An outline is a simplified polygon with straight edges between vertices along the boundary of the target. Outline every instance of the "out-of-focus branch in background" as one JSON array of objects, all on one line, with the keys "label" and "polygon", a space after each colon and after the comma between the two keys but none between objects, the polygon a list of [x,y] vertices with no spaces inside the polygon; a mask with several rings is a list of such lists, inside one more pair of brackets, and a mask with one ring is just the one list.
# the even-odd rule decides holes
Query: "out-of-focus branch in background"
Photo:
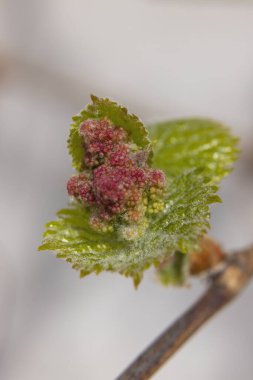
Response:
[{"label": "out-of-focus branch in background", "polygon": [[227,257],[224,268],[218,273],[209,277],[210,285],[204,295],[184,314],[170,327],[161,334],[116,380],[147,380],[200,328],[207,321],[227,304],[240,294],[253,275],[253,245],[249,249],[243,250]]}]

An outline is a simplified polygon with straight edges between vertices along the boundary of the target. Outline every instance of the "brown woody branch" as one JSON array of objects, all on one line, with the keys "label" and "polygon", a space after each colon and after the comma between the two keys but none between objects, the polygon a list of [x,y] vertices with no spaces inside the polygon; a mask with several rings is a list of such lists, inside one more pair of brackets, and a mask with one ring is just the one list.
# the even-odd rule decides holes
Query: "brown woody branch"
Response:
[{"label": "brown woody branch", "polygon": [[238,295],[244,288],[253,275],[253,245],[252,247],[235,253],[227,257],[223,269],[217,274],[209,276],[210,284],[207,290],[203,296],[171,326],[166,330],[142,353],[136,359],[116,380],[144,380],[148,379],[177,351],[204,323]]}]

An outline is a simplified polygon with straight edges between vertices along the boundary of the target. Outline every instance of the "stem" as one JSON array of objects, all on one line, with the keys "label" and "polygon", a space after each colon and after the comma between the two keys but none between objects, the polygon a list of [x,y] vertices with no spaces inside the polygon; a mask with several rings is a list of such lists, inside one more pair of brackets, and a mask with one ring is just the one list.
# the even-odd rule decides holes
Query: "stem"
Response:
[{"label": "stem", "polygon": [[253,275],[253,246],[248,249],[236,253],[227,257],[223,269],[217,274],[209,276],[210,286],[202,297],[171,326],[167,329],[144,351],[134,361],[116,380],[144,380],[148,379],[177,351],[204,323],[238,295],[243,289]]}]

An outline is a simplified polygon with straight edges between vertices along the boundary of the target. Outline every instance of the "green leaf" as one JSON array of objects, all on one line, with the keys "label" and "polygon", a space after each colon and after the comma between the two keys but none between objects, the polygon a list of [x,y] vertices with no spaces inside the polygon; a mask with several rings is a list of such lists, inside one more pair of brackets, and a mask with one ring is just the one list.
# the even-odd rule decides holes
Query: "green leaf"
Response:
[{"label": "green leaf", "polygon": [[[237,147],[238,139],[230,134],[230,130],[217,122],[206,119],[184,119],[160,123],[150,127],[151,137],[155,140],[154,149],[154,158],[153,162],[154,166],[161,169],[165,172],[169,179],[174,177],[186,170],[197,168],[201,168],[199,175],[207,175],[210,179],[212,183],[217,183],[231,171],[233,162],[238,158],[238,151]],[[158,270],[158,276],[163,284],[169,284],[180,285],[184,284],[187,271],[187,259],[183,260],[182,253],[174,255],[171,259],[164,262]]]},{"label": "green leaf", "polygon": [[143,271],[153,265],[157,266],[166,258],[170,257],[176,251],[187,252],[196,247],[198,237],[209,228],[209,204],[221,201],[216,194],[217,187],[209,184],[207,178],[200,174],[199,170],[186,172],[174,178],[169,185],[165,211],[150,220],[149,226],[144,235],[137,240],[130,241],[122,240],[113,233],[100,233],[93,230],[88,223],[89,214],[80,204],[73,204],[70,208],[62,210],[58,213],[58,220],[47,224],[42,245],[38,249],[43,250],[55,250],[58,257],[62,258],[71,263],[75,269],[80,271],[81,277],[93,272],[110,271],[132,277],[137,287],[143,275]]},{"label": "green leaf", "polygon": [[160,266],[158,270],[159,279],[163,285],[167,286],[170,285],[177,285],[175,286],[182,285],[180,286],[185,285],[185,283],[188,273],[188,255],[185,254],[179,251],[176,251],[174,255],[173,255]]},{"label": "green leaf", "polygon": [[194,169],[200,167],[205,170],[205,174],[209,176],[213,182],[218,182],[226,175],[230,172],[232,163],[237,159],[238,153],[237,145],[238,139],[232,136],[229,129],[217,122],[206,119],[185,119],[165,122],[150,126],[151,137],[156,141],[154,147],[154,166],[165,171],[168,178],[179,174],[186,170]]},{"label": "green leaf", "polygon": [[84,155],[84,150],[81,137],[79,133],[79,125],[88,119],[96,119],[107,118],[116,126],[121,127],[127,131],[130,140],[139,147],[148,149],[152,155],[150,142],[147,130],[135,114],[129,114],[126,108],[121,106],[114,102],[106,98],[99,98],[93,95],[91,95],[92,104],[89,104],[85,109],[80,112],[80,114],[73,117],[73,122],[71,126],[68,142],[68,148],[69,152],[72,157],[72,166],[79,172],[84,169],[83,157]]}]

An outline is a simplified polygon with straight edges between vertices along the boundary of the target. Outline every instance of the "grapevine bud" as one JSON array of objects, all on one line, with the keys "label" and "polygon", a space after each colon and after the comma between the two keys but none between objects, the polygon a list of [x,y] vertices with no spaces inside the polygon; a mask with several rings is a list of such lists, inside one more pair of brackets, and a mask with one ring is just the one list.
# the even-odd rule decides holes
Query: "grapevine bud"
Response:
[{"label": "grapevine bud", "polygon": [[104,232],[114,231],[114,226],[119,226],[118,230],[124,239],[133,240],[140,236],[148,225],[147,220],[147,215],[161,213],[164,207],[164,197],[166,186],[166,178],[162,170],[152,169],[148,166],[148,152],[132,143],[125,130],[114,125],[107,119],[87,120],[79,126],[79,132],[83,142],[85,171],[70,178],[67,185],[68,194],[73,197],[85,207],[89,207],[91,212],[90,225],[96,230]]}]

